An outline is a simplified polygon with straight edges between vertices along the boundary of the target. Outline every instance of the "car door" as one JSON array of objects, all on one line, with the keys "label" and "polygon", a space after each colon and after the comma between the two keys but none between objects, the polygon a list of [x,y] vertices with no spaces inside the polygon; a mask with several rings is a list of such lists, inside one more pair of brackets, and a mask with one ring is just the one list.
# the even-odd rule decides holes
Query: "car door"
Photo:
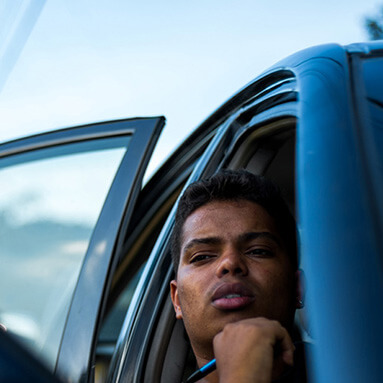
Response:
[{"label": "car door", "polygon": [[28,348],[42,359],[47,366],[65,381],[78,382],[92,381],[95,341],[110,281],[139,191],[147,163],[164,124],[164,117],[157,118],[122,120],[64,129],[17,140],[0,145],[0,174],[2,189],[0,196],[1,215],[0,269],[1,293],[0,322]]}]

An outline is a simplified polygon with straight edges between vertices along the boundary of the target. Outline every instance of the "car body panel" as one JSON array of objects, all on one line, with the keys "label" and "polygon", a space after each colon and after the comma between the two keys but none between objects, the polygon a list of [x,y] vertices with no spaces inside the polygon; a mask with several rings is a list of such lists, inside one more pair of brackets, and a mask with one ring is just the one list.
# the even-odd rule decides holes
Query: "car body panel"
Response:
[{"label": "car body panel", "polygon": [[304,96],[312,102],[302,102],[302,114],[309,116],[298,131],[298,170],[299,226],[301,230],[301,252],[307,255],[306,269],[308,284],[308,298],[311,314],[315,343],[313,365],[317,381],[346,381],[353,382],[381,380],[380,362],[383,355],[381,348],[383,337],[381,326],[383,318],[383,308],[379,303],[383,298],[381,235],[375,231],[376,211],[381,209],[381,197],[378,206],[374,206],[374,196],[370,193],[375,187],[366,170],[369,154],[363,149],[360,131],[370,129],[357,118],[358,106],[355,96],[356,90],[351,88],[353,74],[347,65],[351,58],[346,57],[341,68],[323,78],[319,70],[306,74],[307,80]]}]

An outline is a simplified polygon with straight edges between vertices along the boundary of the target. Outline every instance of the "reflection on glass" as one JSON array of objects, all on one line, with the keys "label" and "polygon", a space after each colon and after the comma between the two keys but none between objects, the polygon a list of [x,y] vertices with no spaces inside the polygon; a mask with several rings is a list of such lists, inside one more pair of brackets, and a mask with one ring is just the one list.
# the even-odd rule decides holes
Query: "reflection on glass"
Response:
[{"label": "reflection on glass", "polygon": [[126,149],[120,142],[120,147],[94,151],[78,151],[74,154],[68,154],[80,144],[67,145],[68,153],[56,158],[52,156],[52,148],[46,151],[51,153],[44,158],[0,169],[0,182],[1,186],[0,199],[0,321],[34,351],[38,353],[53,369],[55,363],[64,326],[72,296],[91,235],[111,184]]}]

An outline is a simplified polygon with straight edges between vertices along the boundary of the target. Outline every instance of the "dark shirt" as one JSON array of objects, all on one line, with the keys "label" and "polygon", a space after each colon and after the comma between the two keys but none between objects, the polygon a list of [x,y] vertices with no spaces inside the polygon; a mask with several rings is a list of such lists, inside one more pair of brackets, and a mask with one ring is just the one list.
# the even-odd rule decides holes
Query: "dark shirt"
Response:
[{"label": "dark shirt", "polygon": [[272,381],[272,383],[307,383],[306,356],[307,347],[307,343],[301,341],[293,342],[296,348],[294,354],[294,366],[289,368],[282,376],[277,379]]}]

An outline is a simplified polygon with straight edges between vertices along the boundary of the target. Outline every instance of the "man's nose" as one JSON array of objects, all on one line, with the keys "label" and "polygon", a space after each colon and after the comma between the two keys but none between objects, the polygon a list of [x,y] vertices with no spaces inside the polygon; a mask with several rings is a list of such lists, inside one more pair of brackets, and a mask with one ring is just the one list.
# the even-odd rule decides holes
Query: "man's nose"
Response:
[{"label": "man's nose", "polygon": [[248,274],[248,270],[245,258],[242,253],[235,248],[231,247],[226,249],[221,255],[217,269],[217,277],[221,277],[227,274],[238,275],[243,275],[243,276]]}]

